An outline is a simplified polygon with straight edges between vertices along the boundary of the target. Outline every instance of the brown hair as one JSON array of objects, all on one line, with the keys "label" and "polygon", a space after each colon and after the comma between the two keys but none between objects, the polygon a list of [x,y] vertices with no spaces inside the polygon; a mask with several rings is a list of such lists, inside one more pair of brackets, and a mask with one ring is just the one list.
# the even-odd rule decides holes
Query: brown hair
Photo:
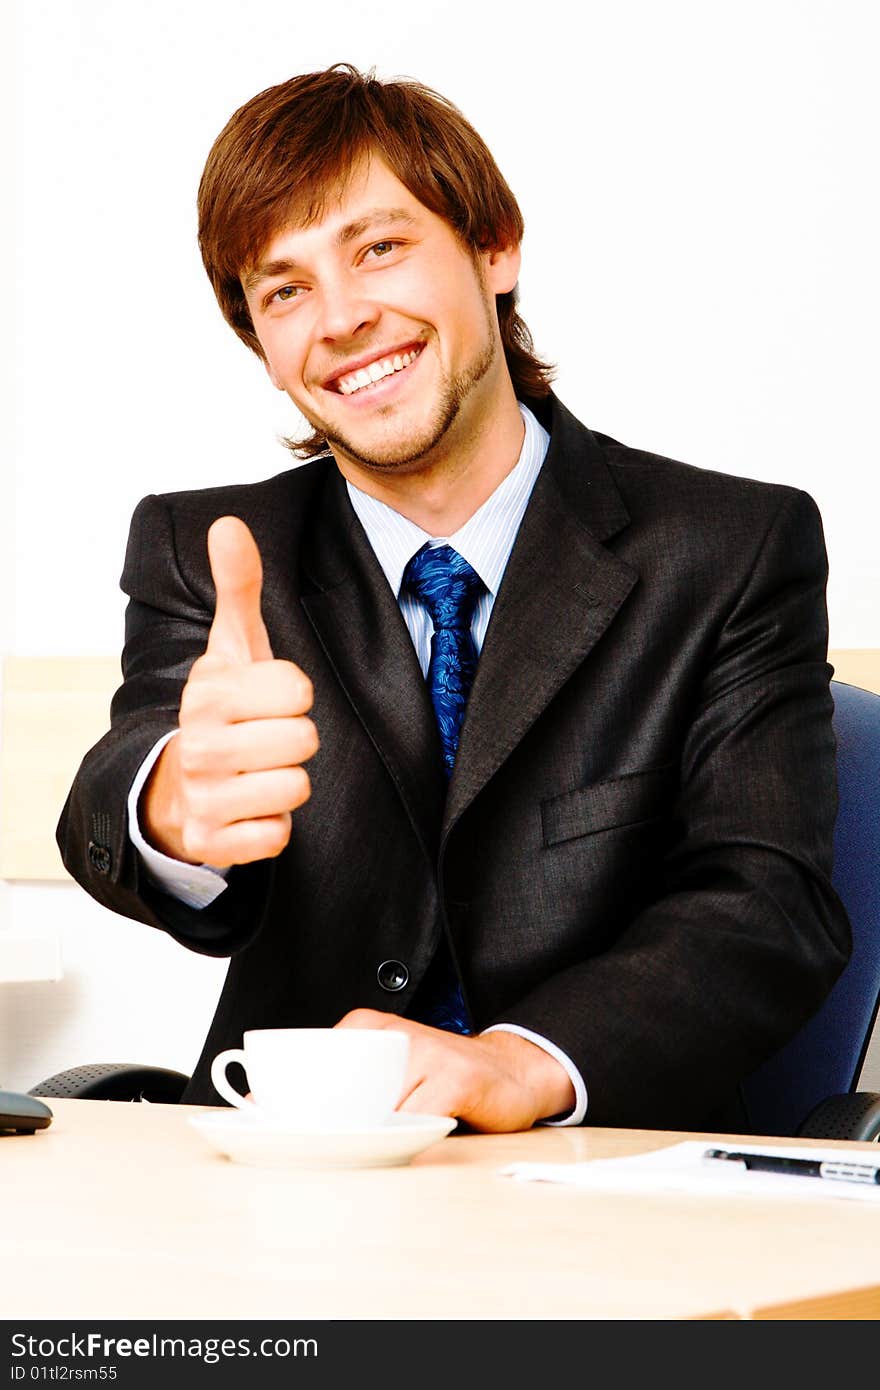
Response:
[{"label": "brown hair", "polygon": [[[199,241],[203,261],[225,318],[249,348],[262,356],[241,284],[241,273],[253,265],[273,235],[286,224],[306,225],[319,219],[329,193],[343,187],[355,164],[376,148],[396,176],[424,206],[445,219],[468,247],[482,252],[520,244],[524,223],[517,203],[484,142],[454,105],[434,91],[408,78],[385,82],[343,63],[323,71],[301,75],[262,92],[236,111],[211,148],[198,193]],[[518,397],[540,398],[548,394],[554,369],[536,356],[528,328],[517,312],[517,290],[495,296],[500,332],[514,388]],[[291,448],[302,457],[312,457],[327,446],[318,432]]]}]

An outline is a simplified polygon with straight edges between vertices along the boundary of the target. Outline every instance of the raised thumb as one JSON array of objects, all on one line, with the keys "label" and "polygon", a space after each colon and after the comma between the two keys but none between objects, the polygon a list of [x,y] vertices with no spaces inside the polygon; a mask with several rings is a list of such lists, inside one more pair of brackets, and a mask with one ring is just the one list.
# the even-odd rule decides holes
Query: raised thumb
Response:
[{"label": "raised thumb", "polygon": [[207,536],[208,557],[216,592],[215,613],[208,639],[207,653],[240,664],[273,658],[260,607],[262,584],[262,562],[255,539],[245,523],[235,516],[224,516],[212,523]]}]

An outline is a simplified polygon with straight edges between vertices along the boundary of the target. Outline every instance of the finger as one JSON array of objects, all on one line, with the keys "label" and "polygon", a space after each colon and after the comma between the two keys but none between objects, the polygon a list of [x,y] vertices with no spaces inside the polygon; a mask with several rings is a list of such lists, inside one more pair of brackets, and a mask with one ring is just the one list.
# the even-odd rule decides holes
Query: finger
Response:
[{"label": "finger", "polygon": [[303,805],[310,797],[310,780],[304,768],[298,766],[273,770],[243,773],[220,781],[205,778],[187,790],[187,818],[206,825],[228,826],[237,822],[255,820],[282,815]]},{"label": "finger", "polygon": [[445,1115],[458,1117],[458,1107],[454,1096],[448,1087],[429,1076],[414,1086],[398,1103],[396,1111],[416,1114],[431,1115]]},{"label": "finger", "polygon": [[180,765],[188,775],[217,777],[300,765],[314,755],[319,746],[319,737],[314,722],[305,715],[287,718],[252,719],[246,722],[223,724],[200,721],[196,726],[184,725],[181,731]]},{"label": "finger", "polygon": [[357,1008],[350,1011],[339,1020],[334,1026],[338,1028],[371,1029],[397,1028],[411,1033],[413,1025],[406,1020],[401,1019],[397,1015],[366,1008]]},{"label": "finger", "polygon": [[224,516],[215,521],[209,529],[207,539],[209,561],[216,592],[215,612],[206,649],[211,656],[220,655],[229,661],[241,664],[271,659],[272,653],[261,613],[262,564],[258,547],[247,525],[235,516]]},{"label": "finger", "polygon": [[313,688],[308,676],[292,662],[280,660],[259,661],[220,671],[214,669],[212,656],[207,655],[197,662],[185,687],[181,704],[181,725],[192,720],[220,723],[233,723],[253,720],[294,717],[306,714],[313,703]]},{"label": "finger", "polygon": [[290,837],[292,822],[290,813],[277,816],[239,822],[218,828],[197,823],[188,824],[183,833],[183,843],[187,857],[194,862],[220,868],[276,857],[285,847]]}]

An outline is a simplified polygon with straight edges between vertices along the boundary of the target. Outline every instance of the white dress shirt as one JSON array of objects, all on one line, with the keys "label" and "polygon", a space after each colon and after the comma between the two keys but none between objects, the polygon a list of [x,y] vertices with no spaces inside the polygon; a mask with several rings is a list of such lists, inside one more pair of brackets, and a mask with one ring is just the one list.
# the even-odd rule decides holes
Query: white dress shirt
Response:
[{"label": "white dress shirt", "polygon": [[[411,557],[426,544],[436,547],[447,543],[466,559],[485,585],[474,612],[471,631],[478,655],[514,541],[549,445],[549,436],[534,416],[521,402],[519,407],[525,426],[523,445],[516,465],[475,513],[449,537],[434,537],[384,503],[346,482],[351,503],[401,609],[424,675],[428,672],[433,627],[428,612],[412,594],[400,592],[404,571]],[[225,872],[208,866],[187,865],[163,855],[145,841],[137,820],[137,802],[154,763],[174,730],[157,743],[140,768],[131,789],[128,806],[130,835],[152,880],[164,891],[196,910],[207,906],[225,889]],[[549,1122],[561,1125],[579,1124],[587,1111],[587,1092],[582,1076],[568,1057],[550,1041],[517,1024],[497,1024],[483,1031],[510,1031],[533,1042],[553,1056],[566,1070],[575,1088],[575,1109],[563,1119]]]}]

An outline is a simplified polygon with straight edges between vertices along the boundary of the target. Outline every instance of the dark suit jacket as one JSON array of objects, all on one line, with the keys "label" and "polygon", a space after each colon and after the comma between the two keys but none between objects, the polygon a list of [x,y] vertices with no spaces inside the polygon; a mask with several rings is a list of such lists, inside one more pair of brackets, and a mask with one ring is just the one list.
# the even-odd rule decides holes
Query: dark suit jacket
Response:
[{"label": "dark suit jacket", "polygon": [[[232,955],[225,987],[185,1100],[218,1103],[209,1078],[210,1059],[254,1026],[329,1026],[356,1005],[405,1014],[442,933],[447,934],[475,1026],[514,1021],[553,1040],[579,1067],[587,1083],[589,1124],[694,1128],[717,1126],[740,1081],[816,1010],[848,957],[849,925],[829,882],[836,793],[824,591],[827,565],[817,508],[803,492],[704,471],[630,448],[585,429],[553,398],[542,407],[552,441],[508,564],[482,651],[447,795],[430,701],[405,624],[332,460],[318,460],[264,482],[144,499],[134,515],[122,582],[129,596],[123,684],[113,701],[111,730],[84,759],[61,818],[58,840],[68,869],[97,900],[210,955]],[[129,841],[125,803],[136,769],[159,735],[175,725],[181,687],[208,634],[214,599],[204,540],[211,521],[228,512],[244,518],[258,541],[265,567],[264,616],[275,656],[298,662],[313,679],[321,749],[310,763],[312,798],[294,817],[291,843],[277,861],[237,868],[217,903],[198,914],[151,888]],[[395,993],[382,986],[385,961],[403,963],[409,982]]]}]

